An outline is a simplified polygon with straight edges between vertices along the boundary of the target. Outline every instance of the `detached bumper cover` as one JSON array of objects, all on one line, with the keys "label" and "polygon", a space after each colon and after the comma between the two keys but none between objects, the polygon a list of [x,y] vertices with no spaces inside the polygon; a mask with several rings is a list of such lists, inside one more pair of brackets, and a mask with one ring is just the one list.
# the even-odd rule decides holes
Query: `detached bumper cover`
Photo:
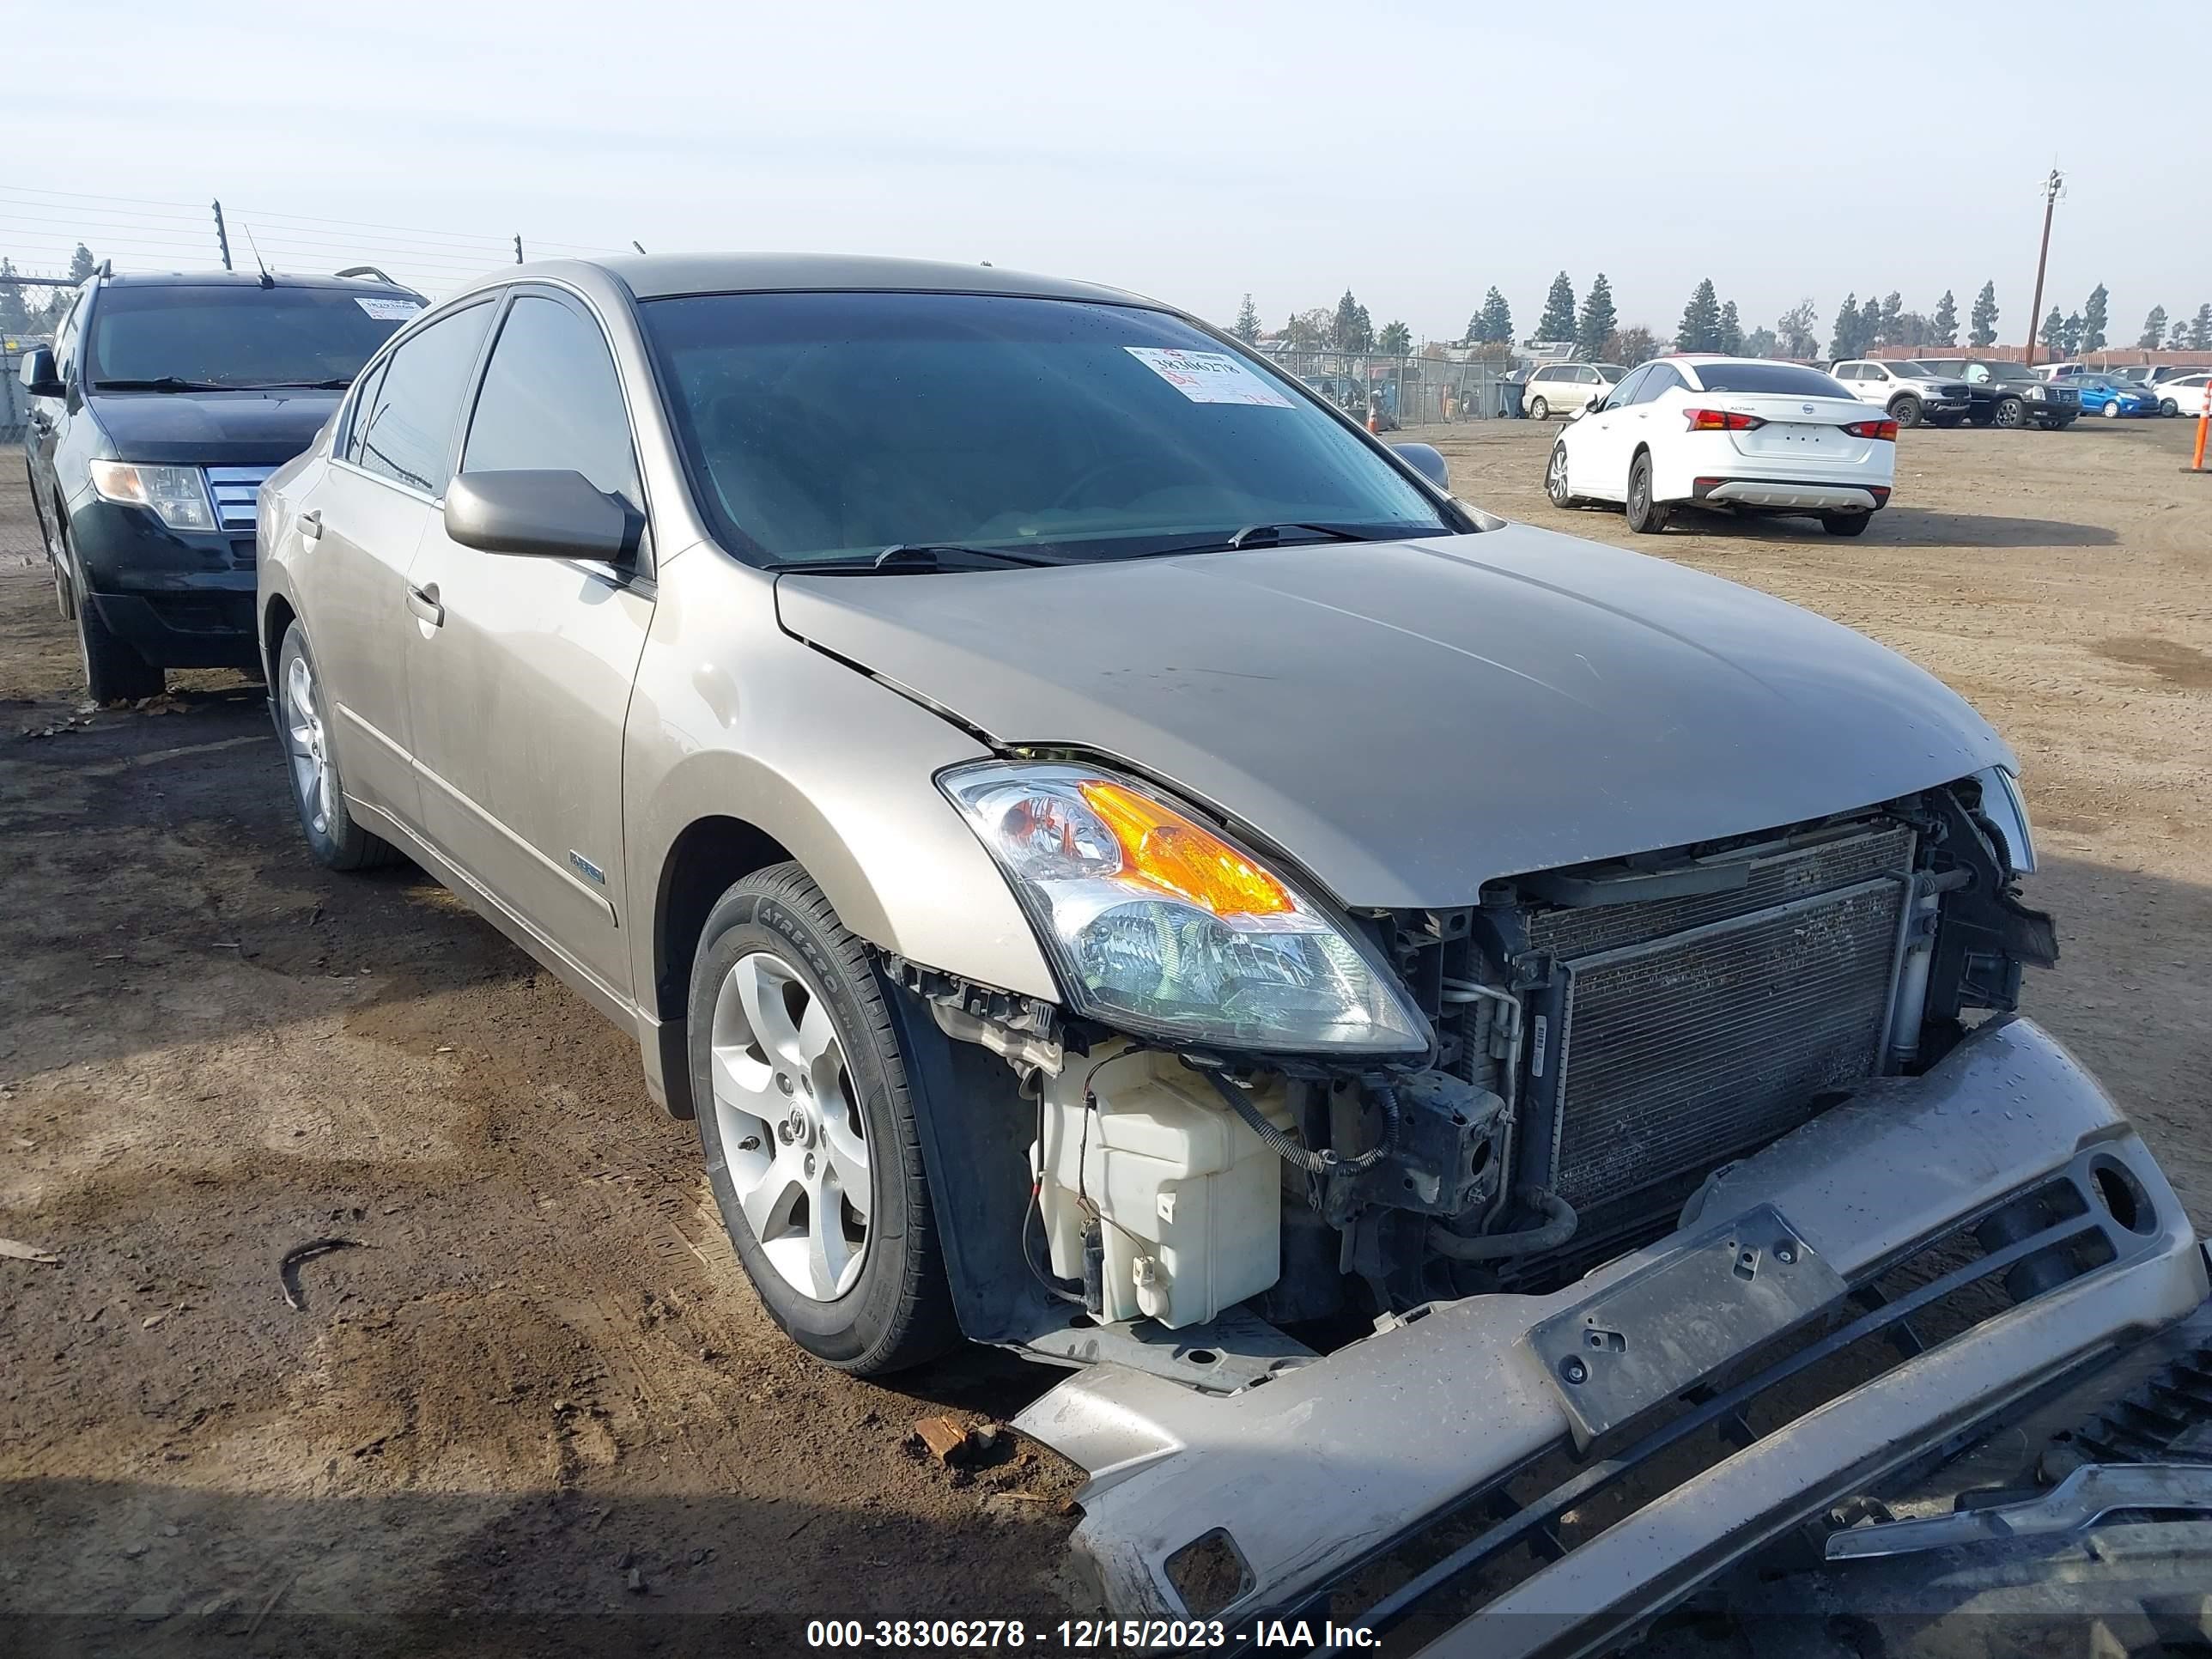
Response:
[{"label": "detached bumper cover", "polygon": [[[1559,1548],[1552,1523],[1602,1482],[1676,1437],[1684,1419],[1568,1467],[1582,1473],[1506,1517],[1369,1610],[1384,1623],[1498,1545],[1551,1541],[1553,1560],[1491,1596],[1435,1652],[1570,1653],[1602,1646],[1790,1528],[1925,1454],[1931,1446],[2119,1345],[2185,1316],[2207,1297],[2205,1261],[2165,1177],[2110,1099],[2061,1045],[2029,1021],[1985,1025],[1923,1079],[1883,1081],[1707,1183],[1678,1234],[1547,1297],[1485,1296],[1443,1304],[1332,1356],[1229,1397],[1204,1397],[1155,1378],[1100,1369],[1061,1383],[1017,1421],[1091,1472],[1074,1547],[1115,1612],[1126,1616],[1246,1618],[1301,1606],[1478,1498],[1496,1504],[1505,1477],[1572,1449],[1577,1425],[1529,1334],[1542,1321],[1571,1313],[1730,1219],[1771,1208],[1870,1310],[1883,1306],[1872,1281],[1936,1242],[1978,1226],[1982,1259],[1949,1276],[2007,1274],[2014,1304],[1717,1458],[1577,1546]],[[1176,1589],[1173,1558],[1204,1539],[1226,1540],[1242,1574],[1229,1601],[1194,1610]],[[1761,1374],[1809,1366],[1851,1330],[1899,1325],[1915,1291]],[[1744,1428],[1732,1397],[1765,1385],[1755,1378],[1692,1413]],[[1991,1232],[2032,1200],[2058,1219]],[[2060,1283],[2033,1273],[2063,1246],[2076,1261]]]}]

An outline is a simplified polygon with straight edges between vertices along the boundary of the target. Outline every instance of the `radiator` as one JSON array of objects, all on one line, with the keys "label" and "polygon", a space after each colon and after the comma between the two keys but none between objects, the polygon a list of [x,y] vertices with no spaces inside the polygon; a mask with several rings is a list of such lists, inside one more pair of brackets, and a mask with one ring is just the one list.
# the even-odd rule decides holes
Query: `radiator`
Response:
[{"label": "radiator", "polygon": [[1745,886],[1732,891],[1638,903],[1540,912],[1530,918],[1530,941],[1554,957],[1566,984],[1555,1049],[1556,1091],[1547,1184],[1579,1209],[1613,1204],[1644,1188],[1674,1189],[1685,1176],[1768,1143],[1812,1116],[1823,1096],[1873,1074],[1881,1064],[1914,849],[1910,829],[1887,823],[1753,860]]}]

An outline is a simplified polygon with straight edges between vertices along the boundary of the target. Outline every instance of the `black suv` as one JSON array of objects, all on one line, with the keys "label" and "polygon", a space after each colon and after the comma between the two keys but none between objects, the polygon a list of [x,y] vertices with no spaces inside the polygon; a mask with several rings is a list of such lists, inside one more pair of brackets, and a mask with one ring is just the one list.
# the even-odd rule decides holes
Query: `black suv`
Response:
[{"label": "black suv", "polygon": [[228,274],[112,275],[104,269],[82,285],[52,343],[26,354],[21,374],[31,402],[26,435],[30,485],[64,618],[76,622],[90,696],[101,702],[159,694],[167,667],[257,666],[254,617],[257,492],[264,478],[308,446],[368,356],[425,302],[421,295],[365,267],[330,277]]},{"label": "black suv", "polygon": [[2046,429],[2063,429],[2081,417],[2080,395],[2063,380],[2045,382],[2018,362],[1960,358],[1922,360],[1925,366],[1938,374],[1966,382],[1974,400],[1970,418],[1974,424],[2015,428],[2032,423]]}]

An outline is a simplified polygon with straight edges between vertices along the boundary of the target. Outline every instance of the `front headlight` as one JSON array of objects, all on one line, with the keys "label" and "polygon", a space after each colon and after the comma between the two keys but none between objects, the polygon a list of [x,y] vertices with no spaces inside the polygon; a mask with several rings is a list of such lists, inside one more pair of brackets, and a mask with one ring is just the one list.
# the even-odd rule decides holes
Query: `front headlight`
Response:
[{"label": "front headlight", "polygon": [[1425,1023],[1363,942],[1261,862],[1139,783],[1100,769],[1067,765],[987,763],[952,769],[938,780],[1004,872],[1053,961],[1072,1010],[1140,1037],[1247,1051],[1410,1054],[1431,1045]]},{"label": "front headlight", "polygon": [[2036,863],[2028,813],[2017,780],[2007,768],[1991,767],[1975,775],[1981,785],[1981,813],[2002,836],[2012,871],[2021,874],[2033,873]]},{"label": "front headlight", "polygon": [[149,507],[168,528],[179,531],[211,532],[216,527],[214,514],[199,468],[187,466],[142,465],[97,459],[89,464],[90,478],[96,494],[107,501]]},{"label": "front headlight", "polygon": [[2041,399],[2046,397],[2046,388],[2040,382],[2029,386],[2026,390],[2025,395],[2031,399]]}]

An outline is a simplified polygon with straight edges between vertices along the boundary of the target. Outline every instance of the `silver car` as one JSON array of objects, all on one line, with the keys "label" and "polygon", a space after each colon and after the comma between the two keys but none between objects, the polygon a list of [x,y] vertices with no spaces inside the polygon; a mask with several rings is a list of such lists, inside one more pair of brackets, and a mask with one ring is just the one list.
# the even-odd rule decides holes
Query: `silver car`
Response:
[{"label": "silver car", "polygon": [[[1790,605],[1667,562],[1505,522],[1450,496],[1434,450],[1384,446],[1255,353],[1175,310],[1114,290],[976,268],[841,258],[665,257],[516,267],[416,318],[372,361],[313,448],[263,489],[258,608],[276,718],[308,846],[333,869],[407,857],[452,887],[637,1040],[650,1093],[698,1127],[707,1173],[744,1268],[793,1339],[833,1364],[873,1374],[928,1358],[963,1334],[1078,1369],[1024,1423],[1101,1474],[1079,1540],[1117,1607],[1172,1613],[1286,1604],[1550,1449],[1621,1443],[1727,1371],[1739,1392],[1779,1340],[1970,1233],[2006,1288],[1943,1346],[1879,1359],[1839,1404],[1711,1471],[1692,1521],[1650,1524],[1691,1557],[1716,1528],[1782,1528],[2086,1357],[2182,1317],[2206,1296],[2204,1262],[2166,1177],[2103,1091],[2015,1007],[2023,969],[2055,957],[2054,926],[2019,896],[2036,859],[2010,750],[1943,684],[1874,642]],[[1681,1564],[1605,1537],[1549,1567],[1605,1576],[1547,1604],[1633,1608],[1678,1586]]]}]

